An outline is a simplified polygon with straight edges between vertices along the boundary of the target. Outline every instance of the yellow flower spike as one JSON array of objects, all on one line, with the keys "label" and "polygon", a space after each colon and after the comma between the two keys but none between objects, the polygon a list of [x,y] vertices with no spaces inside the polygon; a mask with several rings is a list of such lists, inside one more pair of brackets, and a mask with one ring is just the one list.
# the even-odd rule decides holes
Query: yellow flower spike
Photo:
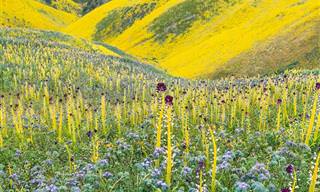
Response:
[{"label": "yellow flower spike", "polygon": [[159,114],[157,125],[157,129],[156,142],[156,148],[160,148],[161,146],[161,136],[162,130],[163,118],[163,114],[165,106],[164,99],[164,95],[162,94],[161,102],[160,106],[161,105],[160,109]]},{"label": "yellow flower spike", "polygon": [[74,160],[72,156],[71,150],[70,149],[68,145],[67,144],[65,145],[68,157],[69,166],[70,172],[73,172],[74,170],[75,165]]},{"label": "yellow flower spike", "polygon": [[3,148],[4,144],[3,135],[2,137],[2,132],[0,130],[0,148]]},{"label": "yellow flower spike", "polygon": [[0,109],[0,125],[2,129],[2,133],[3,137],[7,137],[8,135],[8,131],[6,123],[6,111],[5,102],[3,101],[1,105],[2,107]]},{"label": "yellow flower spike", "polygon": [[100,142],[97,138],[97,136],[94,136],[94,139],[92,141],[92,154],[91,159],[93,163],[96,163],[98,161],[99,157],[99,150]]},{"label": "yellow flower spike", "polygon": [[63,109],[62,105],[61,105],[59,113],[59,123],[57,133],[57,139],[59,143],[62,143],[62,134],[63,118]]},{"label": "yellow flower spike", "polygon": [[308,145],[309,145],[311,135],[315,119],[316,112],[317,108],[318,98],[318,93],[316,93],[314,99],[311,115],[309,125],[307,130],[306,131],[305,140],[305,144]]},{"label": "yellow flower spike", "polygon": [[281,122],[281,104],[279,104],[278,109],[277,115],[277,119],[276,130],[279,131],[280,130]]},{"label": "yellow flower spike", "polygon": [[172,119],[171,115],[172,111],[171,113],[172,108],[173,107],[169,106],[167,108],[167,159],[166,176],[166,183],[170,188],[171,183],[172,165],[172,154],[171,137],[171,117]]},{"label": "yellow flower spike", "polygon": [[291,192],[295,192],[296,185],[297,181],[297,174],[295,168],[293,171],[293,183],[291,188]]},{"label": "yellow flower spike", "polygon": [[316,142],[318,139],[318,135],[320,127],[320,113],[318,114],[317,123],[315,128],[313,142]]},{"label": "yellow flower spike", "polygon": [[105,135],[107,133],[106,126],[106,102],[105,95],[102,95],[100,104],[101,106],[101,118],[102,130]]},{"label": "yellow flower spike", "polygon": [[117,104],[115,108],[115,113],[117,121],[117,127],[118,135],[121,136],[121,108],[119,104]]},{"label": "yellow flower spike", "polygon": [[293,105],[293,109],[294,117],[298,116],[297,115],[297,94],[294,95]]},{"label": "yellow flower spike", "polygon": [[211,190],[213,192],[215,192],[216,186],[215,178],[216,176],[217,159],[217,147],[215,137],[213,133],[213,130],[211,129],[209,129],[212,141],[213,147],[213,154],[212,169],[212,173]]},{"label": "yellow flower spike", "polygon": [[309,192],[316,192],[316,185],[318,176],[318,172],[320,159],[320,152],[318,152],[317,158],[315,164],[312,177],[311,176],[311,181],[309,189]]}]

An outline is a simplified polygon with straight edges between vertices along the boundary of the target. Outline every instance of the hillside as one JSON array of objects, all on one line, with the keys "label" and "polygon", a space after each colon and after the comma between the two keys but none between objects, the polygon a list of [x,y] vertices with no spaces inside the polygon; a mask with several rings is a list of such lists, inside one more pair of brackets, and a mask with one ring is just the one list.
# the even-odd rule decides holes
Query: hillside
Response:
[{"label": "hillside", "polygon": [[320,4],[318,0],[310,0],[306,1],[294,0],[273,1],[269,0],[244,0],[240,1],[230,0],[220,1],[208,0],[204,1],[200,0],[161,1],[143,0],[135,1],[121,0],[109,2],[94,10],[66,28],[66,32],[82,37],[106,42],[128,53],[168,71],[172,75],[194,78],[202,76],[218,77],[230,74],[241,75],[261,73],[261,74],[293,67],[311,67],[318,66],[319,56],[319,34]]},{"label": "hillside", "polygon": [[78,17],[73,14],[68,13],[51,7],[39,2],[35,0],[0,0],[1,20],[1,26],[14,27],[24,27],[42,29],[59,31],[62,28],[78,19]]},{"label": "hillside", "polygon": [[76,15],[80,15],[82,11],[82,4],[80,3],[78,3],[72,0],[36,0],[50,6],[58,10],[59,10],[70,13]]}]

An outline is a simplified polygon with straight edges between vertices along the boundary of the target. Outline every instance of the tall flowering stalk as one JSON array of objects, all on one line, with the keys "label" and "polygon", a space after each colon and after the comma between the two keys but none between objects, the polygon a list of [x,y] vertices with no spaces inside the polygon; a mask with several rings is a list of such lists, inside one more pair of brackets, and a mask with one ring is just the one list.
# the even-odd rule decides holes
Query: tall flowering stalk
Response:
[{"label": "tall flowering stalk", "polygon": [[[161,94],[161,98],[159,116],[157,121],[156,142],[156,148],[160,148],[161,146],[161,136],[162,130],[163,116],[165,105],[165,99],[164,94]],[[163,83],[158,83],[157,86],[156,91],[160,93],[166,91],[167,89],[166,85]],[[157,166],[159,166],[159,162],[156,162]]]},{"label": "tall flowering stalk", "polygon": [[99,149],[100,141],[98,139],[96,134],[95,134],[92,140],[92,152],[91,159],[93,163],[96,163],[98,161],[99,157]]},{"label": "tall flowering stalk", "polygon": [[62,134],[63,118],[63,108],[61,104],[59,112],[59,122],[57,132],[57,140],[60,144],[62,141]]},{"label": "tall flowering stalk", "polygon": [[6,111],[5,104],[4,100],[1,104],[0,111],[0,122],[1,132],[3,137],[7,137],[8,135],[8,131],[6,123],[7,122],[6,117]]},{"label": "tall flowering stalk", "polygon": [[318,135],[320,127],[320,113],[318,114],[317,123],[315,128],[313,142],[316,142],[318,139]]},{"label": "tall flowering stalk", "polygon": [[121,108],[119,104],[117,104],[115,108],[115,114],[117,123],[117,127],[118,135],[121,136]]},{"label": "tall flowering stalk", "polygon": [[318,98],[318,93],[316,93],[315,96],[313,105],[309,124],[307,131],[306,129],[305,142],[306,143],[304,144],[309,145],[311,135],[315,119],[317,106]]},{"label": "tall flowering stalk", "polygon": [[69,166],[70,172],[73,172],[75,168],[74,157],[73,157],[70,149],[68,145],[65,145],[68,157]]},{"label": "tall flowering stalk", "polygon": [[293,171],[293,178],[292,191],[290,192],[295,192],[296,185],[297,181],[297,174],[295,168]]},{"label": "tall flowering stalk", "polygon": [[215,137],[212,129],[209,129],[210,133],[213,146],[213,154],[212,169],[212,173],[211,190],[213,192],[215,192],[216,185],[215,180],[216,175],[217,159],[217,147]]},{"label": "tall flowering stalk", "polygon": [[282,101],[283,100],[279,99],[277,101],[278,110],[277,115],[277,122],[276,129],[277,131],[280,130],[281,118],[281,105]]},{"label": "tall flowering stalk", "polygon": [[171,136],[171,132],[172,114],[172,104],[173,97],[169,96],[166,96],[165,99],[165,101],[167,105],[167,159],[166,176],[166,182],[169,187],[170,187],[171,183],[172,165],[173,164],[172,159],[172,153]]},{"label": "tall flowering stalk", "polygon": [[107,133],[106,126],[106,101],[104,93],[101,97],[101,104],[100,102],[101,108],[101,118],[102,130],[105,135]]},{"label": "tall flowering stalk", "polygon": [[317,158],[315,164],[313,174],[311,180],[310,186],[309,188],[309,192],[315,192],[316,188],[317,179],[318,175],[319,164],[320,160],[320,152],[318,152]]},{"label": "tall flowering stalk", "polygon": [[2,133],[0,130],[0,148],[3,148],[4,144]]}]

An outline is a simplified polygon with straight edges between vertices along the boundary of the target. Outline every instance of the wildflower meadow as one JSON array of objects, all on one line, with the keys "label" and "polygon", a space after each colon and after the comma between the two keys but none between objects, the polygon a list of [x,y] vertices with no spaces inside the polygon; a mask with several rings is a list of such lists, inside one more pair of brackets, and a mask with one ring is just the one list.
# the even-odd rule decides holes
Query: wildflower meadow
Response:
[{"label": "wildflower meadow", "polygon": [[241,78],[230,77],[217,80],[189,80],[171,76],[153,67],[125,57],[121,58],[104,55],[89,42],[53,32],[24,29],[0,28],[0,191],[36,192],[81,191],[114,191],[119,192],[134,191],[149,192],[153,191],[228,192],[320,192],[319,164],[320,160],[320,70],[289,70],[282,73],[261,76]]}]

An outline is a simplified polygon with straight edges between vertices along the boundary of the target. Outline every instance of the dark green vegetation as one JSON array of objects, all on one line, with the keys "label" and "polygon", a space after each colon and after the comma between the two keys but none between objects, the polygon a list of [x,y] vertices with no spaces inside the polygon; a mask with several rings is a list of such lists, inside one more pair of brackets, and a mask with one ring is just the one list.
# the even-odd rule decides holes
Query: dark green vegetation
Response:
[{"label": "dark green vegetation", "polygon": [[[0,102],[0,191],[43,191],[47,192],[66,191],[174,191],[208,191],[213,186],[216,191],[259,192],[276,192],[293,186],[294,180],[300,191],[308,191],[316,156],[319,152],[320,139],[319,135],[320,115],[316,109],[319,108],[320,74],[315,71],[287,71],[282,74],[262,78],[207,80],[192,81],[170,77],[148,66],[126,59],[106,56],[93,49],[90,43],[57,33],[15,29],[0,29],[0,69],[1,73]],[[214,149],[214,142],[219,150]],[[212,165],[216,161],[216,168]],[[215,169],[217,174],[213,175]]]},{"label": "dark green vegetation", "polygon": [[221,1],[213,0],[205,0],[207,1],[199,0],[187,0],[183,2],[170,9],[160,17],[156,18],[153,23],[149,27],[149,31],[153,32],[155,40],[159,42],[164,42],[170,35],[174,35],[174,37],[178,36],[187,32],[188,29],[192,26],[195,21],[211,19],[214,16],[218,15],[221,8],[221,6],[231,6],[235,4],[239,0],[225,0]]},{"label": "dark green vegetation", "polygon": [[94,9],[112,0],[69,0],[74,2],[78,4],[73,4],[67,1],[59,0],[38,0],[56,9],[62,10],[67,12],[70,13],[75,13],[79,15],[84,15],[88,13]]},{"label": "dark green vegetation", "polygon": [[82,1],[85,2],[82,12],[83,15],[88,13],[99,6],[111,1],[112,0],[86,0]]},{"label": "dark green vegetation", "polygon": [[111,38],[122,33],[125,30],[134,24],[135,21],[141,19],[146,15],[152,11],[156,6],[156,3],[143,3],[145,4],[140,4],[130,7],[126,7],[115,10],[114,10],[110,13],[102,20],[97,24],[96,28],[96,32],[94,35],[94,39],[102,41],[106,39],[107,38]]}]

